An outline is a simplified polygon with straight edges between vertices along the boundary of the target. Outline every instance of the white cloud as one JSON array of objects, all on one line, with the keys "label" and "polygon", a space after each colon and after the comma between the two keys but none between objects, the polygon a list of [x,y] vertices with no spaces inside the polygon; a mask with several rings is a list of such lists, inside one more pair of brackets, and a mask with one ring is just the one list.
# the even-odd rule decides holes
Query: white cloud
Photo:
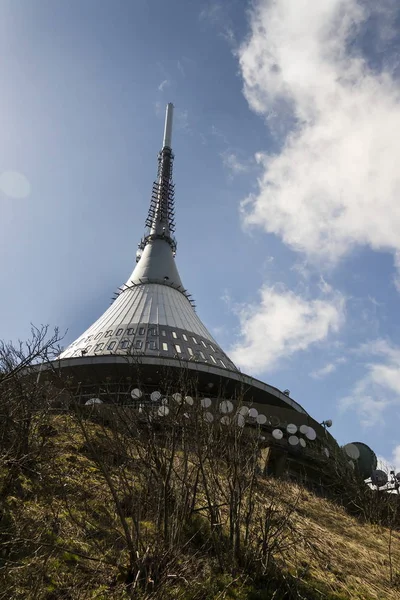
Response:
[{"label": "white cloud", "polygon": [[226,150],[220,154],[224,167],[230,171],[232,175],[238,175],[248,173],[251,168],[251,165],[249,161],[240,160],[235,152]]},{"label": "white cloud", "polygon": [[257,153],[256,159],[262,168],[258,193],[250,195],[243,205],[244,223],[258,226],[281,237],[290,247],[305,254],[312,261],[334,264],[356,245],[366,245],[379,250],[400,251],[400,171],[397,164],[400,151],[400,137],[394,134],[400,127],[400,85],[388,68],[379,72],[370,68],[365,60],[356,50],[355,40],[368,19],[375,18],[381,47],[393,33],[390,21],[396,6],[392,0],[384,0],[380,3],[361,3],[356,0],[274,0],[256,0],[250,13],[250,36],[237,52],[244,83],[244,94],[251,108],[265,117],[267,123],[278,122],[285,133],[284,143],[279,154]]},{"label": "white cloud", "polygon": [[328,363],[323,367],[317,370],[315,370],[310,374],[313,378],[317,379],[321,379],[334,372],[337,368],[335,363]]},{"label": "white cloud", "polygon": [[368,344],[363,344],[359,349],[359,353],[363,355],[368,354],[371,362],[366,363],[366,374],[356,382],[350,394],[339,402],[342,410],[352,409],[356,411],[363,426],[368,427],[384,423],[384,417],[388,410],[396,405],[400,407],[400,348],[389,343],[385,340],[379,339]]},{"label": "white cloud", "polygon": [[165,79],[159,84],[158,89],[159,91],[163,92],[165,88],[169,86],[170,85],[170,81],[167,79]]},{"label": "white cloud", "polygon": [[233,361],[247,372],[262,373],[275,367],[283,359],[300,350],[305,350],[311,345],[325,340],[330,334],[338,331],[344,320],[344,297],[335,292],[328,298],[308,300],[288,290],[265,286],[260,290],[261,302],[258,306],[250,304],[243,306],[237,311],[240,320],[241,334],[241,340],[228,352]]}]

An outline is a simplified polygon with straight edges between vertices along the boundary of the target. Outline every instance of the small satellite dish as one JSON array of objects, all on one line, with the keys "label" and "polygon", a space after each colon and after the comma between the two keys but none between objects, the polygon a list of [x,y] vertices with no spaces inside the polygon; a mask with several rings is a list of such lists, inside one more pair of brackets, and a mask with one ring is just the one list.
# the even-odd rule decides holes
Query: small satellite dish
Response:
[{"label": "small satellite dish", "polygon": [[244,416],[245,417],[247,416],[249,412],[249,408],[246,406],[241,406],[238,411],[239,414]]},{"label": "small satellite dish", "polygon": [[333,422],[332,419],[328,419],[323,422],[323,423],[325,426],[329,428],[332,427]]},{"label": "small satellite dish", "polygon": [[400,472],[398,472],[395,476],[396,481],[399,482],[400,482]]},{"label": "small satellite dish", "polygon": [[302,438],[300,438],[299,441],[301,447],[304,448],[306,447],[306,441]]},{"label": "small satellite dish", "polygon": [[240,427],[244,427],[245,425],[245,418],[242,414],[238,414],[236,418],[237,424]]},{"label": "small satellite dish", "polygon": [[306,437],[311,441],[315,440],[317,436],[315,431],[312,427],[308,427],[308,430],[306,434]]},{"label": "small satellite dish", "polygon": [[299,438],[295,435],[291,435],[288,439],[288,441],[291,446],[295,446],[299,444]]},{"label": "small satellite dish", "polygon": [[228,416],[222,416],[220,420],[221,424],[225,425],[229,425],[230,423],[230,417]]},{"label": "small satellite dish", "polygon": [[205,412],[204,415],[204,420],[209,423],[212,423],[214,419],[214,417],[212,413],[210,412]]},{"label": "small satellite dish", "polygon": [[172,397],[178,404],[182,404],[182,395],[179,393],[174,393],[172,396]]},{"label": "small satellite dish", "polygon": [[297,426],[294,424],[288,424],[286,429],[289,434],[295,434],[297,431]]},{"label": "small satellite dish", "polygon": [[277,440],[281,440],[283,438],[283,434],[282,430],[278,429],[276,429],[272,431],[272,436]]},{"label": "small satellite dish", "polygon": [[250,418],[254,418],[256,419],[258,415],[258,411],[254,408],[251,408],[249,411],[248,415]]},{"label": "small satellite dish", "polygon": [[308,432],[309,427],[307,425],[303,424],[304,425],[301,425],[299,429],[300,433],[303,433],[301,434],[306,435]]},{"label": "small satellite dish", "polygon": [[360,456],[360,452],[358,448],[354,444],[350,443],[346,444],[343,448],[343,450],[347,456],[348,457],[353,460],[357,460]]},{"label": "small satellite dish", "polygon": [[170,412],[168,407],[164,405],[163,405],[159,407],[157,412],[159,416],[167,416],[169,413]]},{"label": "small satellite dish", "polygon": [[323,451],[326,457],[328,458],[330,457],[330,453],[328,448],[324,448]]},{"label": "small satellite dish", "polygon": [[[194,402],[193,398],[190,396],[186,396],[185,399],[186,404],[191,405],[189,406],[193,406]],[[181,403],[181,400],[178,402]]]},{"label": "small satellite dish", "polygon": [[137,388],[134,388],[131,392],[131,396],[134,400],[135,399],[142,397],[143,394],[141,390]]},{"label": "small satellite dish", "polygon": [[92,399],[88,399],[85,403],[86,406],[89,406],[98,404],[102,404],[103,402],[98,398],[90,398]]},{"label": "small satellite dish", "polygon": [[161,394],[160,391],[153,391],[150,396],[151,400],[155,402],[159,400],[161,398]]},{"label": "small satellite dish", "polygon": [[210,398],[205,398],[201,399],[201,405],[203,408],[207,408],[211,406],[212,403]]},{"label": "small satellite dish", "polygon": [[258,414],[257,418],[256,416],[257,423],[261,425],[266,423],[267,421],[267,417],[263,414]]},{"label": "small satellite dish", "polygon": [[168,399],[165,397],[161,399],[161,404],[164,405],[168,405]]},{"label": "small satellite dish", "polygon": [[387,484],[388,480],[388,476],[387,475],[384,471],[380,470],[374,470],[372,473],[371,478],[372,484],[378,486],[376,487],[381,487]]},{"label": "small satellite dish", "polygon": [[230,413],[232,412],[234,407],[233,406],[232,402],[228,400],[223,400],[219,405],[219,409],[221,413],[226,413],[224,414]]}]

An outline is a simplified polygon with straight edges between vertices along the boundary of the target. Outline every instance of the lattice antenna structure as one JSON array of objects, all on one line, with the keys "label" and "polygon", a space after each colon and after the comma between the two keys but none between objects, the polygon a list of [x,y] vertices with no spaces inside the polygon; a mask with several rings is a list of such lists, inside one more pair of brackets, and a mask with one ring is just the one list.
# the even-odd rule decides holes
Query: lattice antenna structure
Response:
[{"label": "lattice antenna structure", "polygon": [[175,256],[177,245],[174,235],[175,229],[174,204],[175,198],[175,191],[172,176],[174,155],[171,148],[173,113],[173,103],[168,103],[166,110],[163,143],[162,148],[158,155],[158,163],[157,180],[153,183],[151,199],[148,215],[145,223],[146,233],[138,245],[138,250],[136,256],[136,262],[138,262],[146,245],[151,241],[155,239],[163,239],[170,245]]}]

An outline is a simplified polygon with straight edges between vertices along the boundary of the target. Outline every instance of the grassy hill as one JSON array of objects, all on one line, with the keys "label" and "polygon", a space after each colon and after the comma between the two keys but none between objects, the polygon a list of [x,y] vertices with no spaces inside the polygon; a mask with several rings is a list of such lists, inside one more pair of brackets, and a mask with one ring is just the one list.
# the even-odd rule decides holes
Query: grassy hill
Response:
[{"label": "grassy hill", "polygon": [[[292,598],[317,599],[398,599],[400,595],[400,537],[396,519],[386,518],[386,523],[396,523],[396,527],[388,528],[379,523],[369,523],[347,513],[344,507],[315,495],[300,485],[261,476],[252,443],[232,438],[230,451],[226,447],[227,441],[206,428],[184,437],[181,428],[164,432],[153,426],[139,428],[125,416],[124,427],[116,427],[75,414],[53,415],[47,412],[30,420],[27,439],[21,447],[21,430],[4,429],[0,476],[0,599],[68,600],[141,598],[184,599],[190,600],[235,598],[256,600]],[[8,447],[4,440],[5,430],[9,432]]]}]

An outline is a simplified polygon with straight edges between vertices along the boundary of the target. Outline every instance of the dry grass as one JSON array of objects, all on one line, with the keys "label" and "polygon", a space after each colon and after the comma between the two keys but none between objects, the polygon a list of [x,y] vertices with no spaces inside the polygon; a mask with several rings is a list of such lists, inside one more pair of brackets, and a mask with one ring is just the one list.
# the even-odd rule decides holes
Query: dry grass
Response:
[{"label": "dry grass", "polygon": [[[57,434],[47,439],[40,460],[32,471],[20,475],[13,491],[3,503],[0,524],[0,599],[72,600],[129,598],[122,582],[127,558],[127,550],[122,529],[113,504],[113,499],[100,470],[88,452],[79,427],[72,417],[58,416],[51,420]],[[188,543],[185,552],[175,563],[180,575],[164,595],[133,596],[146,598],[217,599],[230,598],[245,599],[289,598],[322,599],[398,600],[400,596],[400,535],[398,531],[392,532],[391,564],[389,558],[389,529],[362,523],[347,514],[343,508],[316,496],[299,485],[275,480],[259,479],[254,503],[261,514],[265,507],[273,504],[275,512],[288,515],[283,538],[291,541],[274,554],[283,578],[288,578],[299,586],[299,596],[266,593],[262,581],[252,582],[251,574],[221,574],[216,567],[215,557]],[[154,523],[149,519],[141,523],[145,544],[157,546]],[[120,468],[117,464],[111,469],[116,488],[120,490]],[[13,552],[9,555],[3,550],[14,542]],[[133,523],[127,515],[127,522],[134,531]],[[130,474],[135,479],[135,467]],[[170,577],[178,571],[170,570]],[[90,425],[96,433],[96,425]]]}]

